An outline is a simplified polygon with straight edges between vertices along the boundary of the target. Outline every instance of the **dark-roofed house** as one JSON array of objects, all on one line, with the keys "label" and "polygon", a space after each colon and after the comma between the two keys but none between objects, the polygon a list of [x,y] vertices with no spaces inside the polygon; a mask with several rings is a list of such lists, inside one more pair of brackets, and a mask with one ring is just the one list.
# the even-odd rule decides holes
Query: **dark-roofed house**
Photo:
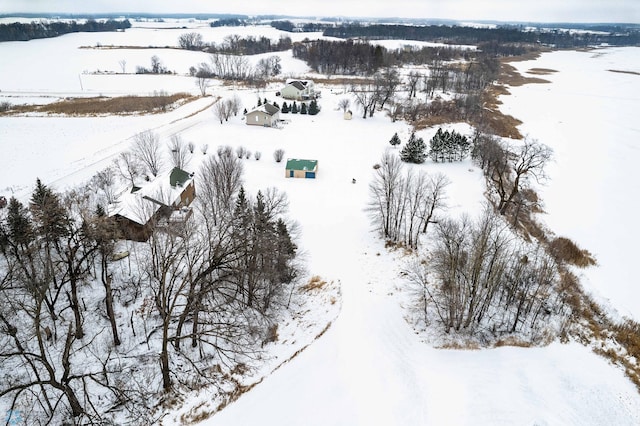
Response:
[{"label": "dark-roofed house", "polygon": [[315,178],[317,173],[318,167],[318,160],[294,159],[288,159],[286,165],[286,172],[285,177],[300,178]]},{"label": "dark-roofed house", "polygon": [[189,206],[196,196],[193,174],[176,167],[168,173],[160,176],[145,185],[135,186],[120,197],[117,202],[109,206],[109,216],[115,219],[125,239],[137,241],[146,241],[159,223],[175,224],[188,218],[192,214]]},{"label": "dark-roofed house", "polygon": [[246,124],[249,125],[253,125],[269,127],[275,127],[279,119],[280,109],[273,105],[266,103],[262,105],[245,114]]},{"label": "dark-roofed house", "polygon": [[312,80],[287,80],[285,87],[280,91],[282,97],[286,99],[297,100],[306,100],[315,99],[316,95],[314,83]]}]

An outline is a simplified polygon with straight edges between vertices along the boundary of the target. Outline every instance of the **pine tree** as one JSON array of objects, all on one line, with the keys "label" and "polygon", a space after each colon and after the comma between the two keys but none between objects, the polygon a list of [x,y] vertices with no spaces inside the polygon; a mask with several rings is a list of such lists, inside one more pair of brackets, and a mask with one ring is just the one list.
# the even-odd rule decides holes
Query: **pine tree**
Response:
[{"label": "pine tree", "polygon": [[305,103],[302,103],[301,106],[300,110],[300,114],[305,114],[306,116],[307,112],[307,107]]},{"label": "pine tree", "polygon": [[397,147],[401,142],[401,141],[396,131],[393,136],[389,142],[393,147]]},{"label": "pine tree", "polygon": [[316,101],[315,99],[310,102],[308,113],[310,115],[317,115],[319,112],[318,106]]},{"label": "pine tree", "polygon": [[278,106],[277,102],[274,101],[273,103],[273,107],[274,106],[279,109],[280,109],[279,104]]},{"label": "pine tree", "polygon": [[295,101],[294,101],[292,106],[291,109],[291,113],[296,114],[298,113],[298,107]]},{"label": "pine tree", "polygon": [[400,154],[401,161],[419,164],[424,162],[426,157],[426,146],[423,139],[415,136],[415,133],[412,133],[407,143],[403,148]]},{"label": "pine tree", "polygon": [[260,98],[258,98],[258,102],[257,105],[258,107],[262,105],[262,102]]},{"label": "pine tree", "polygon": [[290,111],[289,107],[286,102],[283,101],[282,107],[281,110],[282,113],[289,113]]},{"label": "pine tree", "polygon": [[36,182],[36,188],[35,188],[30,201],[30,207],[38,232],[48,241],[54,241],[63,236],[68,234],[69,217],[66,210],[60,201],[58,196],[38,178]]},{"label": "pine tree", "polygon": [[20,201],[11,196],[7,209],[8,210],[6,218],[7,230],[3,229],[2,236],[3,240],[6,238],[10,239],[14,244],[23,246],[23,247],[33,240],[34,235],[33,224],[27,210]]}]

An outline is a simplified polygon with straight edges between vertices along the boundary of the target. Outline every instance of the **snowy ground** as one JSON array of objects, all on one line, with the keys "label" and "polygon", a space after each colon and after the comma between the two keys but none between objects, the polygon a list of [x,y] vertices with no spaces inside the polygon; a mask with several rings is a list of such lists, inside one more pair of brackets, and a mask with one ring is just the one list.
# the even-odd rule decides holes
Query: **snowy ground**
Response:
[{"label": "snowy ground", "polygon": [[[342,285],[342,311],[330,329],[314,344],[204,424],[219,425],[412,425],[416,424],[479,425],[625,425],[640,424],[640,395],[621,371],[579,344],[555,344],[542,348],[502,348],[478,351],[437,350],[422,341],[407,324],[401,304],[407,291],[399,273],[403,265],[403,253],[388,253],[370,227],[365,210],[373,168],[396,130],[405,142],[410,131],[404,123],[394,123],[379,113],[373,119],[344,121],[336,103],[346,95],[324,88],[319,116],[283,115],[291,121],[280,130],[248,126],[238,117],[223,125],[216,122],[210,109],[191,115],[209,104],[209,97],[170,113],[145,117],[73,118],[22,117],[0,118],[0,136],[5,164],[0,170],[0,191],[27,197],[37,176],[58,189],[83,181],[111,160],[137,131],[155,129],[165,142],[175,133],[197,144],[241,146],[264,153],[261,161],[244,160],[246,185],[250,192],[272,185],[289,194],[291,216],[301,224],[300,248],[305,252],[309,271]],[[54,39],[15,44],[0,44],[0,57],[12,59],[0,68],[0,82],[14,92],[78,93],[78,74],[89,67],[116,69],[118,60],[126,54],[128,67],[136,64],[138,51],[77,50],[76,46],[94,44],[99,36],[106,45],[106,35],[75,34]],[[446,173],[454,183],[448,190],[451,213],[477,212],[482,204],[483,177],[470,163],[436,165],[428,162],[418,167],[426,171]],[[284,166],[274,162],[271,156],[276,148],[284,148],[286,157],[319,160],[317,180],[284,179]],[[507,111],[525,120],[524,129],[545,143],[555,146],[540,133],[551,125],[548,117],[528,122],[526,108],[540,110],[542,106],[524,92],[517,94],[521,111]],[[95,76],[95,91],[138,92],[150,76]],[[33,68],[40,55],[56,56],[53,52],[71,52],[81,58],[90,53],[90,59],[50,62],[50,72],[34,75],[38,84],[20,81],[20,71]],[[196,88],[185,76],[158,76],[158,89]],[[556,76],[567,75],[563,85],[569,85],[583,65],[578,54],[552,67],[571,66]],[[263,92],[236,90],[246,108],[254,105],[258,97],[274,100],[275,87]],[[583,142],[607,159],[609,146],[598,145],[597,133],[586,132]],[[166,64],[183,64],[185,51],[167,50],[161,53]],[[284,73],[302,73],[305,65],[291,58]],[[577,92],[579,103],[597,105],[603,98],[580,96],[583,90]],[[611,53],[611,68],[630,66],[618,63],[628,55]],[[629,75],[628,98],[637,92],[637,76]],[[180,412],[169,412],[162,424],[177,424]],[[575,240],[595,252],[603,266],[605,258],[577,234]],[[217,86],[213,93],[226,98],[234,89]],[[602,205],[598,193],[588,189],[593,205]],[[154,29],[137,29],[112,36],[123,37]],[[568,168],[576,175],[584,165],[578,161]],[[428,129],[419,134],[427,141],[437,129]],[[551,226],[553,200],[550,193],[547,207]],[[565,150],[579,155],[583,150],[567,145]],[[615,73],[604,73],[608,81],[622,77]],[[576,178],[574,188],[581,188],[586,178]],[[616,220],[633,225],[630,216]],[[468,134],[465,124],[453,128]],[[553,86],[536,85],[539,91]],[[561,180],[557,167],[552,174]],[[186,401],[185,410],[196,404]],[[166,39],[177,40],[177,32]]]},{"label": "snowy ground", "polygon": [[640,319],[640,287],[634,266],[637,261],[637,244],[640,239],[640,228],[635,226],[640,199],[640,181],[636,174],[640,148],[640,124],[637,119],[640,108],[640,48],[629,47],[591,50],[587,52],[564,51],[543,54],[538,60],[512,63],[522,74],[533,67],[554,69],[559,72],[539,77],[549,80],[551,84],[534,84],[511,88],[512,95],[501,98],[504,104],[501,110],[522,120],[521,132],[554,148],[554,161],[549,168],[550,181],[541,190],[546,212],[542,219],[559,235],[569,237],[594,254],[599,265],[581,272],[581,281],[601,302],[613,307],[622,315]]}]

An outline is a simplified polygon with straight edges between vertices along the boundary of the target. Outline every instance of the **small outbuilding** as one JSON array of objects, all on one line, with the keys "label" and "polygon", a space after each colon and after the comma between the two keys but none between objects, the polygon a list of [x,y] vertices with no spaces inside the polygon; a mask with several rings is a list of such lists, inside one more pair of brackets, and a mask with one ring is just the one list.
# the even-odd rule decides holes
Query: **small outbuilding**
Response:
[{"label": "small outbuilding", "polygon": [[318,168],[318,160],[296,159],[288,159],[286,163],[286,172],[285,177],[290,178],[315,178],[317,174]]}]

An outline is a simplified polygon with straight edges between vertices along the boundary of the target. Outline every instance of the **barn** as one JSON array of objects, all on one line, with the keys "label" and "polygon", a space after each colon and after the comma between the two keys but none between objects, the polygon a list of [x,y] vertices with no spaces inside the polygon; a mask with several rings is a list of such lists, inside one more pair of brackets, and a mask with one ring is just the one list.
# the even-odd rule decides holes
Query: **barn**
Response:
[{"label": "barn", "polygon": [[316,178],[318,167],[318,160],[298,159],[288,159],[286,163],[286,170],[285,177],[302,178]]}]

